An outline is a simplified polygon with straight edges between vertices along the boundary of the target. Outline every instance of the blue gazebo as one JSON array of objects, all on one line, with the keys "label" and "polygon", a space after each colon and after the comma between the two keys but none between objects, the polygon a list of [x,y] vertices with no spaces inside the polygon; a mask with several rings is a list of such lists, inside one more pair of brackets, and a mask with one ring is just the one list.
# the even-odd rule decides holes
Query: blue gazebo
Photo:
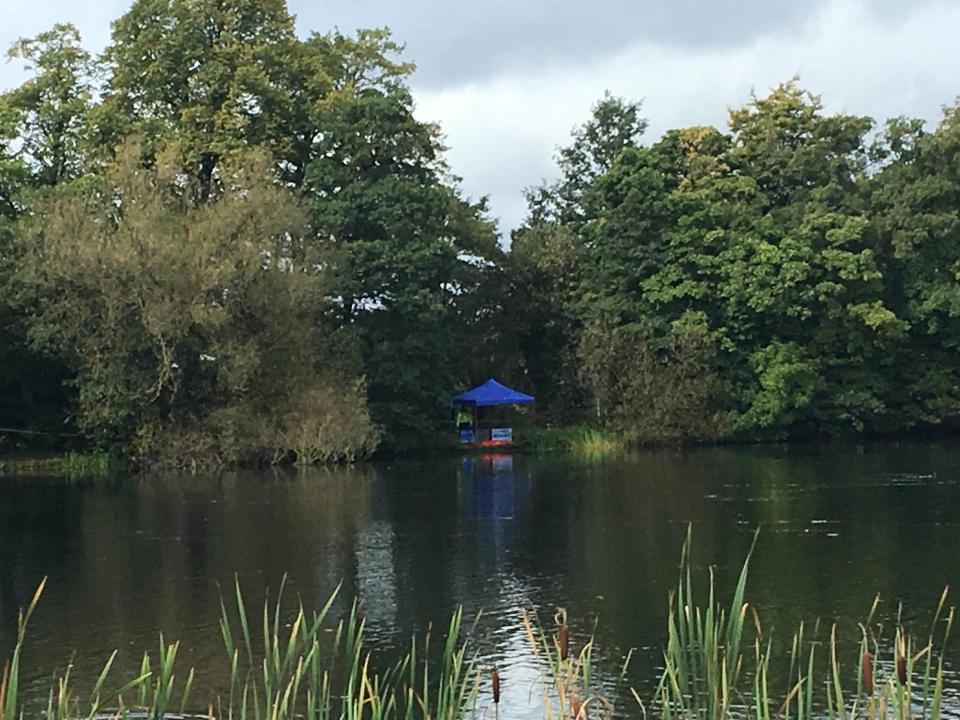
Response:
[{"label": "blue gazebo", "polygon": [[506,386],[495,379],[491,378],[482,384],[469,390],[454,396],[453,403],[470,407],[473,417],[473,428],[466,430],[460,429],[460,442],[474,442],[479,445],[486,446],[508,445],[512,443],[512,428],[490,428],[488,437],[481,438],[476,435],[477,413],[477,408],[508,405],[520,405],[531,404],[535,402],[535,397]]}]

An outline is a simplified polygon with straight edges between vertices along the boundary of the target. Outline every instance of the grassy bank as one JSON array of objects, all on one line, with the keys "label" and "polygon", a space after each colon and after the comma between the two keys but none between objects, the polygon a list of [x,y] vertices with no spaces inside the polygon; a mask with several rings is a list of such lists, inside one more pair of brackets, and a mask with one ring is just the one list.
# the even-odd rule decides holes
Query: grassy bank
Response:
[{"label": "grassy bank", "polygon": [[[848,718],[878,719],[940,718],[945,713],[943,652],[955,617],[944,590],[927,633],[907,632],[898,615],[890,628],[876,620],[877,600],[862,625],[846,628],[801,625],[791,637],[769,637],[755,608],[746,600],[750,557],[746,560],[727,602],[722,602],[711,571],[705,584],[692,571],[689,537],[682,554],[680,579],[668,602],[663,667],[647,696],[620,686],[631,658],[620,668],[600,668],[593,662],[593,640],[574,646],[562,609],[549,627],[523,614],[531,666],[540,670],[539,680],[528,690],[529,712],[553,720],[607,720],[614,717],[658,718],[685,720]],[[145,655],[135,677],[116,678],[111,670],[117,653],[112,654],[91,688],[81,693],[70,679],[70,668],[53,680],[44,707],[24,707],[19,679],[29,620],[41,598],[43,584],[19,619],[17,644],[0,680],[0,720],[36,717],[58,720],[133,716],[155,719],[193,712],[195,717],[247,720],[395,720],[456,720],[493,714],[510,673],[489,665],[477,654],[477,640],[460,612],[455,613],[439,638],[414,638],[403,656],[385,665],[368,647],[356,602],[346,618],[332,618],[333,596],[318,612],[308,613],[299,604],[292,618],[282,610],[282,595],[250,614],[239,588],[221,603],[220,631],[230,680],[228,691],[210,698],[193,691],[194,670],[178,666],[180,644],[161,641],[156,656]]]},{"label": "grassy bank", "polygon": [[515,431],[516,446],[522,449],[540,452],[561,451],[581,455],[597,457],[615,454],[627,450],[631,445],[623,435],[611,431],[582,426],[542,428],[524,428]]},{"label": "grassy bank", "polygon": [[63,454],[47,456],[33,456],[0,458],[0,475],[27,476],[62,476],[70,478],[89,478],[106,477],[111,471],[123,468],[125,463],[105,453],[92,452],[84,453],[71,451]]}]

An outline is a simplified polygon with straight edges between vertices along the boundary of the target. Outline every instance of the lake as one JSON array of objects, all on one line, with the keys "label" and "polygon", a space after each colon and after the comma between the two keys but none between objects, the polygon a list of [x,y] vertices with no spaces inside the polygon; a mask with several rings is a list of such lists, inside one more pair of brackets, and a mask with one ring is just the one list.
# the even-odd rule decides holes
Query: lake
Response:
[{"label": "lake", "polygon": [[676,582],[682,542],[692,523],[695,568],[715,566],[721,589],[728,597],[757,527],[761,528],[747,592],[769,632],[786,643],[800,620],[839,621],[852,647],[877,592],[881,618],[892,618],[902,600],[906,619],[925,633],[943,587],[960,581],[960,445],[885,444],[850,447],[756,447],[644,452],[602,461],[547,455],[499,454],[375,463],[312,472],[241,472],[207,476],[122,477],[89,481],[54,478],[0,478],[0,656],[6,657],[13,643],[17,614],[44,576],[50,579],[30,629],[24,668],[27,684],[38,697],[54,669],[73,662],[82,679],[90,679],[115,647],[120,667],[134,675],[143,651],[155,649],[158,635],[183,640],[182,662],[197,667],[197,696],[205,698],[223,683],[224,654],[217,626],[220,592],[231,592],[235,575],[255,606],[287,576],[287,592],[316,608],[342,583],[335,611],[346,614],[353,597],[361,600],[371,644],[385,658],[432,622],[443,625],[459,604],[469,617],[483,611],[474,634],[485,666],[497,665],[504,680],[504,704],[521,712],[529,706],[533,677],[522,618],[524,608],[550,623],[558,606],[568,610],[575,646],[596,628],[598,664],[612,676],[627,652],[634,648],[629,680],[646,691],[655,678],[666,633],[667,595]]}]

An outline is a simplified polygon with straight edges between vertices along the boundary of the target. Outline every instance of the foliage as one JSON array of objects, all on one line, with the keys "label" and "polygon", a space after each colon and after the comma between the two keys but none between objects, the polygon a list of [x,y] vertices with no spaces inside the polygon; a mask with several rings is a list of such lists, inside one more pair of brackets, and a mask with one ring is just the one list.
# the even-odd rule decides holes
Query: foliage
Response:
[{"label": "foliage", "polygon": [[507,265],[509,301],[504,304],[500,320],[515,344],[517,358],[514,363],[520,366],[509,379],[526,382],[537,399],[539,416],[549,421],[568,424],[582,419],[584,399],[575,353],[575,341],[579,325],[573,302],[579,281],[579,255],[573,233],[561,225],[546,223],[523,229],[515,235]]},{"label": "foliage", "polygon": [[[515,235],[517,265],[530,255],[532,238],[546,255],[549,238],[567,237],[576,269],[542,267],[539,287],[550,288],[534,297],[516,296],[527,304],[517,313],[540,319],[542,342],[524,350],[522,361],[533,379],[543,360],[575,357],[584,398],[563,404],[568,415],[599,404],[604,422],[638,440],[760,439],[825,434],[894,432],[954,423],[957,419],[952,334],[958,278],[952,271],[958,230],[956,170],[957,109],[949,109],[935,133],[925,133],[917,121],[893,120],[877,142],[867,142],[874,121],[864,117],[824,114],[820,98],[802,90],[795,79],[730,113],[729,133],[699,127],[670,131],[648,148],[625,142],[607,167],[578,191],[575,214],[543,214],[541,199],[530,199],[532,221]],[[562,335],[548,332],[553,318],[564,318]],[[582,130],[574,134],[574,148],[589,135]],[[599,116],[587,126],[602,127]]]},{"label": "foliage", "polygon": [[530,383],[546,419],[563,422],[583,420],[589,405],[577,369],[576,348],[582,320],[577,304],[580,290],[586,282],[582,270],[584,251],[581,229],[586,218],[586,207],[596,191],[596,180],[610,170],[616,160],[625,149],[634,147],[648,124],[640,115],[641,103],[631,103],[607,93],[593,108],[590,120],[574,130],[572,144],[558,150],[556,157],[560,179],[527,190],[528,216],[523,226],[514,231],[508,267],[510,274],[510,306],[502,319],[512,330],[520,354],[518,375]]},{"label": "foliage", "polygon": [[8,60],[21,60],[34,75],[20,86],[4,94],[3,105],[16,118],[14,127],[8,129],[18,142],[17,157],[29,168],[31,184],[42,186],[56,185],[81,173],[87,147],[88,117],[92,107],[96,67],[90,54],[81,48],[79,32],[72,25],[57,24],[51,30],[29,39],[22,39],[14,43],[8,53]]},{"label": "foliage", "polygon": [[[44,715],[50,720],[111,716],[159,718],[170,717],[229,717],[244,720],[305,718],[309,720],[387,718],[456,720],[476,706],[480,677],[475,658],[468,651],[461,610],[454,612],[437,649],[432,646],[430,634],[412,640],[408,654],[386,670],[375,670],[371,665],[373,654],[365,640],[365,625],[355,602],[348,616],[330,624],[330,612],[338,593],[334,592],[320,610],[308,614],[300,603],[289,623],[283,615],[283,586],[273,604],[268,597],[263,606],[261,628],[256,628],[257,616],[249,614],[238,582],[232,601],[222,600],[219,626],[230,676],[229,691],[199,709],[193,694],[195,673],[192,667],[184,676],[179,673],[180,642],[168,643],[160,635],[157,655],[144,654],[138,675],[117,684],[111,673],[118,652],[112,652],[89,693],[79,694],[69,666],[51,687]],[[16,647],[0,678],[0,720],[25,716],[20,690],[21,658],[29,620],[44,590],[43,581],[26,612],[20,614]]]},{"label": "foliage", "polygon": [[956,430],[960,424],[960,223],[960,105],[946,108],[936,129],[904,117],[880,124],[867,117],[828,112],[795,78],[731,111],[727,127],[674,128],[646,146],[641,103],[605,94],[556,155],[556,178],[526,191],[528,215],[504,249],[484,199],[465,198],[445,161],[441,129],[417,118],[403,46],[384,28],[298,35],[285,0],[136,0],[113,25],[111,40],[100,57],[85,51],[76,28],[65,23],[13,44],[8,56],[27,67],[28,80],[0,96],[0,427],[11,429],[6,447],[65,450],[72,435],[145,458],[180,457],[184,462],[315,461],[436,445],[449,430],[449,397],[493,374],[536,395],[541,423],[577,425],[599,419],[603,431],[633,443]]},{"label": "foliage", "polygon": [[[130,447],[145,461],[218,463],[267,458],[310,445],[320,457],[351,457],[368,450],[375,435],[366,417],[362,395],[338,394],[324,409],[315,402],[342,377],[331,362],[321,363],[322,352],[334,353],[313,320],[324,293],[318,277],[295,265],[289,251],[302,233],[302,214],[293,194],[271,182],[261,157],[225,169],[217,196],[199,204],[175,163],[161,155],[151,169],[142,166],[140,145],[127,143],[91,189],[69,187],[52,195],[23,252],[21,277],[39,305],[32,331],[36,341],[70,358],[78,372],[78,419],[82,428],[106,446]],[[305,404],[317,412],[310,422],[330,424],[326,413],[352,418],[294,447],[284,443],[289,425],[299,422]],[[250,426],[273,417],[272,432],[250,433]]]},{"label": "foliage", "polygon": [[[0,103],[0,278],[4,376],[23,386],[15,372],[26,347],[25,372],[40,390],[52,388],[58,418],[75,417],[82,432],[97,443],[131,449],[141,457],[177,456],[186,463],[295,458],[298,462],[364,456],[383,438],[399,447],[429,442],[446,424],[447,399],[466,378],[459,349],[485,315],[484,281],[502,256],[484,202],[462,199],[443,162],[438,128],[415,119],[406,79],[414,66],[397,58],[403,49],[384,28],[298,37],[284,0],[246,0],[236,3],[138,0],[113,25],[112,40],[99,59],[83,51],[75,27],[64,25],[16,44],[10,54],[26,63],[33,76]],[[145,213],[128,215],[114,177],[119,164],[133,168],[132,142],[138,147],[140,172],[154,173],[139,198]],[[25,393],[4,416],[12,427],[25,428],[29,417],[48,430],[51,420],[25,408],[43,393]],[[230,215],[242,205],[250,210],[245,224]],[[75,309],[63,293],[66,285],[79,292]],[[231,303],[217,297],[229,287]]]},{"label": "foliage", "polygon": [[702,328],[682,329],[673,333],[662,348],[654,349],[649,338],[630,326],[612,329],[595,324],[586,327],[582,333],[578,353],[585,384],[595,397],[598,415],[605,424],[636,443],[667,442],[681,440],[712,439],[724,436],[725,430],[716,406],[721,386],[710,366],[713,357],[712,340]]},{"label": "foliage", "polygon": [[64,433],[73,433],[62,412],[71,395],[64,382],[70,377],[70,369],[56,358],[35,350],[27,340],[26,309],[16,290],[16,221],[44,189],[75,178],[81,171],[86,146],[87,118],[91,106],[94,67],[90,55],[83,50],[75,27],[59,24],[34,38],[17,41],[10,49],[7,60],[22,60],[35,75],[19,87],[0,95],[0,426],[17,431],[4,437],[4,449],[42,449],[63,446]]},{"label": "foliage", "polygon": [[392,447],[403,448],[428,442],[447,425],[451,391],[462,378],[457,356],[470,338],[467,329],[474,319],[464,314],[490,259],[499,255],[491,225],[482,219],[484,204],[470,205],[443,181],[444,168],[437,129],[413,118],[411,94],[405,89],[389,86],[366,89],[332,108],[325,118],[325,130],[307,174],[312,229],[318,240],[332,248],[330,273],[339,304],[339,323],[351,328],[358,340],[374,418],[385,430],[384,440]]}]

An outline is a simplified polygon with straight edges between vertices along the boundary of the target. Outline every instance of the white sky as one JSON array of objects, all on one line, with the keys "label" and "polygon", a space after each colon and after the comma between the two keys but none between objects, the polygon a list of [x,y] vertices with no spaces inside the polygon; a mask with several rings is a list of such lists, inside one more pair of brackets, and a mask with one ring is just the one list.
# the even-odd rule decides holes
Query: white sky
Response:
[{"label": "white sky", "polygon": [[[504,232],[517,225],[523,216],[522,188],[553,176],[553,149],[567,141],[571,128],[587,119],[591,104],[607,90],[630,99],[644,99],[644,113],[649,119],[648,143],[669,128],[700,124],[724,125],[728,109],[799,73],[805,87],[822,95],[828,109],[885,118],[902,114],[937,121],[943,105],[952,104],[960,91],[960,3],[955,0],[919,0],[911,3],[892,0],[810,0],[801,3],[778,0],[599,0],[583,2],[483,0],[467,5],[442,0],[327,0],[289,0],[302,32],[389,25],[408,46],[407,57],[419,65],[412,82],[420,118],[439,122],[446,133],[450,162],[470,196],[487,195]],[[6,47],[18,37],[33,35],[62,20],[78,25],[88,49],[99,52],[109,39],[109,23],[129,6],[129,0],[0,0],[0,47]],[[0,89],[16,85],[24,76],[15,63],[0,65]]]}]

